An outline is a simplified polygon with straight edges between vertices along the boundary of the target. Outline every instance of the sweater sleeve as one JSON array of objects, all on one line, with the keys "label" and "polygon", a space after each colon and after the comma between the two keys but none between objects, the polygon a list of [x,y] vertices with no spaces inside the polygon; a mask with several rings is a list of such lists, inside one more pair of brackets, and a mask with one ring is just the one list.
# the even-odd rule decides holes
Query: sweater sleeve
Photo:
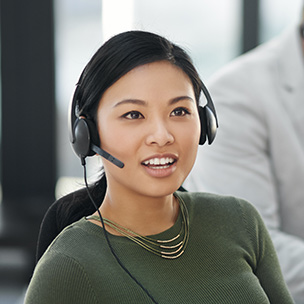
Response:
[{"label": "sweater sleeve", "polygon": [[242,210],[243,220],[245,223],[246,229],[249,235],[249,239],[254,253],[256,262],[254,271],[261,285],[269,299],[270,303],[280,303],[285,304],[290,303],[294,303],[284,280],[275,250],[267,229],[260,215],[253,205],[239,199]]},{"label": "sweater sleeve", "polygon": [[91,285],[84,268],[75,260],[70,257],[66,256],[55,251],[51,251],[39,261],[37,265],[30,283],[27,290],[24,304],[56,304],[63,303],[67,304],[88,303],[98,303],[98,300]]}]

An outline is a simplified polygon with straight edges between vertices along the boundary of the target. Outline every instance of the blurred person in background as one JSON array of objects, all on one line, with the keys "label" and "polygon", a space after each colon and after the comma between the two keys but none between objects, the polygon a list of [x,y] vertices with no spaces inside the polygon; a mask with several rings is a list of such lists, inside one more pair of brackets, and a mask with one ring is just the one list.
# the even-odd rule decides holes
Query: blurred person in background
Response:
[{"label": "blurred person in background", "polygon": [[279,36],[234,60],[213,75],[207,85],[216,104],[218,115],[221,123],[217,138],[212,148],[199,150],[197,161],[192,172],[184,185],[188,191],[207,191],[238,196],[252,202],[261,214],[268,228],[277,251],[286,282],[297,303],[304,303],[304,3],[303,5],[302,19],[298,27],[284,32]]}]

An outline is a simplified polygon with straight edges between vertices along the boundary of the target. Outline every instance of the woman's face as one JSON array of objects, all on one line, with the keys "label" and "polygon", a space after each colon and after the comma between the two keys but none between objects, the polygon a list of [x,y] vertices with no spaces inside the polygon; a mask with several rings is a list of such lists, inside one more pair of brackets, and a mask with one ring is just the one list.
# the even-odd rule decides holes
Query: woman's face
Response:
[{"label": "woman's face", "polygon": [[108,161],[104,161],[104,167],[107,178],[109,190],[135,192],[144,195],[157,197],[167,195],[175,191],[183,182],[192,168],[196,157],[200,133],[200,124],[193,86],[187,75],[179,68],[166,61],[161,61],[136,67],[121,78],[105,91],[98,107],[97,114],[98,131],[100,136],[101,148],[114,156],[123,162],[125,166],[121,169]]}]

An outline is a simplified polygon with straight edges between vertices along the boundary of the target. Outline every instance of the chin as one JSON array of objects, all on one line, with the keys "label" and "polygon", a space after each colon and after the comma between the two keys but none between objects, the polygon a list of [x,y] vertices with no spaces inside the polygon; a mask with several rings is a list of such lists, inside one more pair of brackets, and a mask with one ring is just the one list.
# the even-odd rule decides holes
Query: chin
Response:
[{"label": "chin", "polygon": [[151,183],[146,191],[147,195],[153,197],[162,197],[170,195],[176,191],[178,190],[182,183],[173,183],[169,184],[165,182],[163,183]]}]

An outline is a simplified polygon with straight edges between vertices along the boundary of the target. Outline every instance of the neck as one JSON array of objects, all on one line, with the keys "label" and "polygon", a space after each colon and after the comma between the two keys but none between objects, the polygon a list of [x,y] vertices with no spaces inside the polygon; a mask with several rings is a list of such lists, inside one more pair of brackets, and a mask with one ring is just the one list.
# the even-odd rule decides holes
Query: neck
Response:
[{"label": "neck", "polygon": [[[172,194],[161,197],[153,197],[130,193],[126,193],[122,194],[122,192],[111,191],[111,188],[108,188],[105,198],[100,208],[100,211],[103,217],[111,220],[142,235],[151,235],[160,233],[170,228],[175,222],[177,218],[179,210],[178,202]],[[118,234],[116,233],[107,227],[110,233]]]}]

